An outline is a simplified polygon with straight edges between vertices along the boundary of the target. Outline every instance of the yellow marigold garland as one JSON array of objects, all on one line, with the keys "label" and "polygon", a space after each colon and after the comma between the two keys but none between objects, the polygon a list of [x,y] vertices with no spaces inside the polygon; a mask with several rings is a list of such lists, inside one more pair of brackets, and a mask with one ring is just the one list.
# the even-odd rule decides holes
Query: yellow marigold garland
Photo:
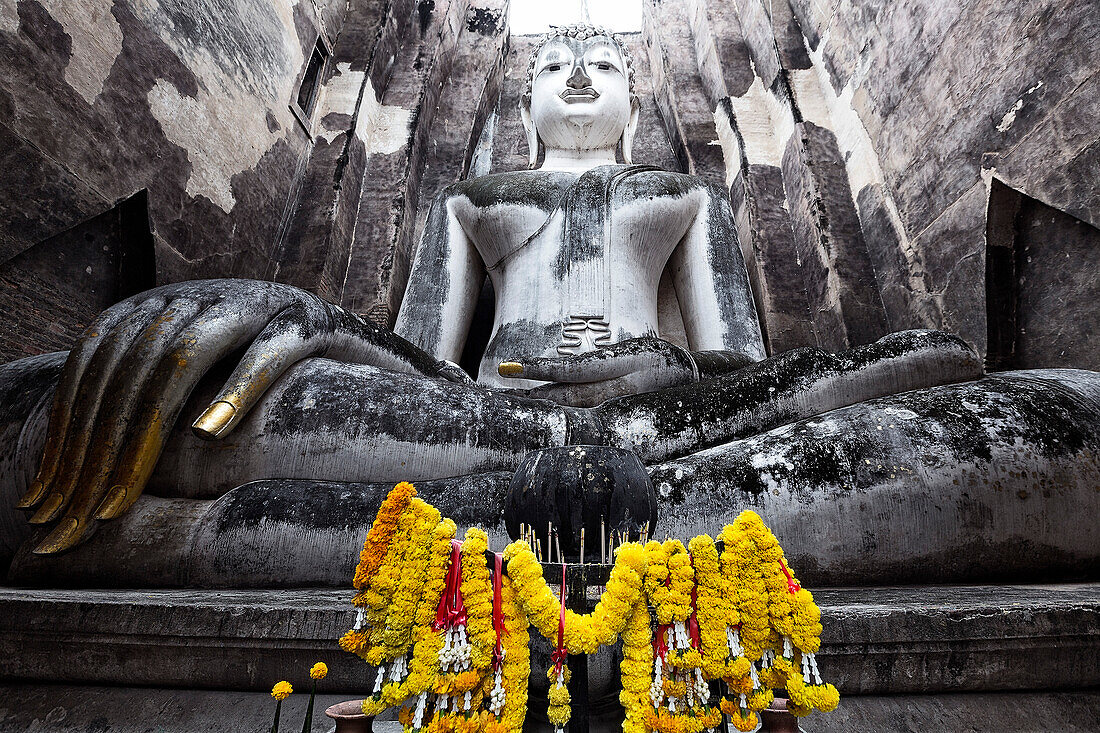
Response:
[{"label": "yellow marigold garland", "polygon": [[660,607],[658,611],[660,623],[669,623],[662,620],[666,616],[670,617],[672,623],[686,621],[691,613],[691,593],[694,586],[694,570],[686,550],[682,542],[677,539],[669,539],[664,544],[664,550],[666,554],[669,574],[669,590],[664,606],[667,606],[667,612]]},{"label": "yellow marigold garland", "polygon": [[504,708],[500,718],[503,728],[503,733],[521,733],[527,710],[528,684],[530,673],[529,626],[527,618],[521,606],[513,584],[509,578],[505,577],[502,589],[502,604],[506,632],[503,636],[504,651],[503,670],[506,694]]},{"label": "yellow marigold garland", "polygon": [[620,702],[626,712],[623,727],[624,733],[645,733],[645,715],[649,705],[649,696],[653,664],[653,653],[651,619],[648,607],[644,600],[639,599],[632,608],[625,628],[622,633],[623,643],[623,658],[620,664],[622,687]]},{"label": "yellow marigold garland", "polygon": [[549,669],[547,675],[551,683],[548,695],[548,703],[547,715],[550,722],[559,731],[567,725],[571,716],[570,695],[567,685],[571,677],[569,667],[563,664],[559,671],[555,666]]},{"label": "yellow marigold garland", "polygon": [[719,556],[713,539],[706,535],[700,535],[689,541],[689,550],[694,563],[697,586],[697,616],[701,643],[702,669],[708,679],[718,679],[724,676],[726,669],[726,661],[729,655],[726,588],[721,571]]},{"label": "yellow marigold garland", "polygon": [[[644,588],[649,605],[657,610],[657,622],[662,625],[671,623],[671,608],[668,603],[669,588],[668,556],[663,544],[651,539],[645,546],[646,558],[646,566],[644,574]],[[666,616],[662,617],[663,612]]]},{"label": "yellow marigold garland", "polygon": [[485,670],[489,665],[496,640],[492,618],[493,592],[490,574],[484,555],[488,549],[488,537],[484,531],[472,526],[466,532],[462,547],[462,581],[461,588],[467,613],[467,632],[471,650],[471,663],[476,670]]},{"label": "yellow marigold garland", "polygon": [[746,515],[750,514],[758,519],[752,512],[743,512],[734,522],[723,529],[722,539],[725,544],[723,560],[729,555],[733,560],[732,574],[737,580],[737,602],[740,626],[740,642],[745,658],[752,662],[760,659],[766,646],[770,632],[768,605],[769,597],[761,569],[755,560],[755,549],[751,539],[745,532]]},{"label": "yellow marigold garland", "polygon": [[[581,615],[567,609],[565,613],[564,643],[570,654],[592,654],[601,646],[613,643],[627,623],[627,612],[642,595],[642,578],[645,571],[645,550],[636,543],[625,543],[616,549],[616,560],[604,594],[591,614]],[[543,578],[541,566],[526,542],[518,541],[509,545],[504,551],[504,559],[522,605],[531,623],[545,638],[556,642],[561,605]]]},{"label": "yellow marigold garland", "polygon": [[[820,613],[810,593],[798,585],[773,534],[754,512],[744,512],[720,533],[724,548],[720,555],[712,538],[702,535],[689,542],[690,555],[679,540],[621,545],[606,590],[591,615],[565,611],[563,646],[571,653],[591,653],[623,636],[622,693],[625,733],[694,733],[718,726],[724,712],[739,730],[752,730],[758,723],[756,713],[772,702],[772,687],[786,687],[791,711],[799,715],[836,708],[837,690],[822,681],[814,656],[820,647]],[[468,666],[440,668],[446,630],[436,631],[433,624],[447,578],[455,525],[417,497],[411,484],[401,483],[388,495],[365,541],[355,575],[357,622],[340,640],[341,647],[374,663],[391,662],[387,679],[363,707],[369,715],[404,703],[398,717],[408,733],[521,733],[527,702],[529,624],[556,643],[561,605],[542,577],[542,568],[525,542],[515,542],[504,550],[507,571],[500,588],[503,657],[497,657],[492,577],[484,561],[489,539],[482,530],[470,529],[462,546],[461,591],[467,617],[461,631]],[[550,669],[549,717],[562,729],[569,719],[568,667]],[[729,695],[712,707],[706,680],[724,679]],[[654,658],[651,606],[662,633],[662,658]],[[462,617],[451,613],[449,625]]]}]

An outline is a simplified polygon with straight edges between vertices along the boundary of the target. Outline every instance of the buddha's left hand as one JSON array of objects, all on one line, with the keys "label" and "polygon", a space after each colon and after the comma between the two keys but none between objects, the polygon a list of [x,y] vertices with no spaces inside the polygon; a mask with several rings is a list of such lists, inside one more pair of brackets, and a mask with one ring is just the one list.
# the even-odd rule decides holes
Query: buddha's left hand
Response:
[{"label": "buddha's left hand", "polygon": [[595,406],[615,397],[652,391],[689,383],[737,369],[751,362],[750,358],[731,352],[692,352],[666,341],[650,336],[625,341],[581,354],[559,357],[538,357],[503,363],[497,368],[501,376],[551,382],[527,391],[528,396],[573,406]]}]

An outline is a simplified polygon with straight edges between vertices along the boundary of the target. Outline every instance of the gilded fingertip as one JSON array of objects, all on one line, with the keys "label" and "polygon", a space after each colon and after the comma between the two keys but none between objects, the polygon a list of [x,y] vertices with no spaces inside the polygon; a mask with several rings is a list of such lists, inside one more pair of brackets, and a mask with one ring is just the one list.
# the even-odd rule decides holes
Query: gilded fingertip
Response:
[{"label": "gilded fingertip", "polygon": [[64,504],[64,495],[57,493],[51,493],[31,518],[27,521],[32,524],[42,524],[54,520]]},{"label": "gilded fingertip", "polygon": [[124,487],[120,485],[116,485],[110,489],[108,493],[100,503],[93,514],[95,518],[101,520],[113,519],[122,511],[126,497],[126,493]]},{"label": "gilded fingertip", "polygon": [[196,436],[206,440],[214,440],[225,431],[232,421],[236,413],[236,407],[227,401],[218,401],[209,406],[192,425],[192,429]]},{"label": "gilded fingertip", "polygon": [[30,509],[34,507],[43,499],[46,492],[46,486],[42,481],[35,480],[31,485],[27,492],[20,498],[16,505],[17,509]]},{"label": "gilded fingertip", "polygon": [[500,376],[509,377],[520,376],[523,374],[524,368],[522,364],[518,362],[501,362],[498,367],[498,372]]},{"label": "gilded fingertip", "polygon": [[79,542],[81,535],[78,519],[70,517],[61,521],[47,537],[34,549],[32,553],[41,555],[58,553],[71,548]]}]

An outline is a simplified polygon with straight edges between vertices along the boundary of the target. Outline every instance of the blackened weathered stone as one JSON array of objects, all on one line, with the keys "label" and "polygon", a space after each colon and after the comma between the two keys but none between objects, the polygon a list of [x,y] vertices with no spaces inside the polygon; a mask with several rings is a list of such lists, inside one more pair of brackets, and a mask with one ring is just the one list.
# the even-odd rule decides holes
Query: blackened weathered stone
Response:
[{"label": "blackened weathered stone", "polygon": [[801,259],[806,264],[811,290],[823,329],[852,346],[871,342],[887,333],[886,315],[848,182],[846,170],[833,133],[810,122],[799,122],[784,155],[784,179],[792,209],[792,219],[799,237]]},{"label": "blackened weathered stone", "polygon": [[550,541],[545,534],[546,525],[551,524],[556,532],[562,552],[568,558],[576,559],[580,553],[581,528],[585,529],[585,550],[588,560],[600,556],[601,531],[639,535],[643,527],[655,527],[657,523],[657,503],[652,484],[636,454],[632,451],[605,446],[572,445],[566,447],[543,450],[527,454],[513,477],[506,502],[505,521],[510,537],[519,538],[521,524],[533,529],[536,537],[546,539],[543,552],[550,552]]},{"label": "blackened weathered stone", "polygon": [[[1082,512],[1081,503],[1100,479],[1100,429],[1100,381],[1095,373],[1073,370],[1010,372],[965,384],[911,392],[865,402],[667,463],[650,471],[661,500],[662,530],[679,535],[701,519],[723,525],[744,508],[757,511],[784,542],[788,558],[809,584],[860,584],[911,582],[963,582],[974,578],[1037,580],[1094,576],[1100,566],[1090,547],[1100,546],[1090,512]],[[830,548],[856,550],[841,561]]]}]

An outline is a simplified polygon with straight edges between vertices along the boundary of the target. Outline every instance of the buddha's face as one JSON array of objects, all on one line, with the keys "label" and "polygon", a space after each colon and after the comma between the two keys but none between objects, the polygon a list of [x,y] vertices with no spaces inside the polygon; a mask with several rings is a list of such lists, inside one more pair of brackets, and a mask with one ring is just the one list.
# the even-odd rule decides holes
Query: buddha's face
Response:
[{"label": "buddha's face", "polygon": [[606,36],[596,36],[583,40],[567,37],[556,38],[543,45],[536,58],[530,97],[530,123],[546,146],[566,150],[588,150],[614,147],[622,137],[636,107],[636,101],[630,91],[627,66],[616,43]]}]

